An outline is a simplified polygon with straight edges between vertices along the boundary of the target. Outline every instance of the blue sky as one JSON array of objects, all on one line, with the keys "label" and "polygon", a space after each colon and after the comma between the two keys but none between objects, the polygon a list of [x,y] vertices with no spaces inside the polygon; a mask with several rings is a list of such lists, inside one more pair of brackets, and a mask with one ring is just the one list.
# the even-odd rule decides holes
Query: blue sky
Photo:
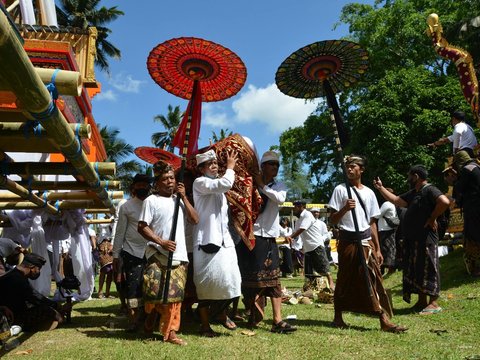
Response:
[{"label": "blue sky", "polygon": [[[157,45],[169,39],[180,37],[198,37],[218,43],[233,50],[245,63],[247,70],[247,81],[241,91],[232,98],[219,102],[203,103],[202,108],[202,125],[200,133],[199,148],[208,145],[212,132],[227,129],[252,139],[260,154],[279,142],[279,135],[286,129],[300,125],[315,108],[317,103],[292,98],[280,93],[275,84],[275,72],[286,57],[304,45],[319,41],[339,38],[346,35],[349,30],[344,26],[339,26],[334,30],[343,6],[353,1],[333,0],[299,0],[295,1],[277,0],[242,0],[234,2],[226,0],[138,1],[124,1],[102,0],[101,5],[107,7],[116,6],[126,14],[107,26],[113,31],[108,39],[122,51],[122,60],[110,60],[111,70],[110,78],[97,69],[97,79],[102,85],[102,93],[93,99],[93,113],[97,123],[119,128],[121,137],[134,146],[152,146],[150,138],[152,133],[163,130],[160,124],[152,122],[155,115],[161,114],[166,115],[168,105],[179,106],[182,111],[186,109],[187,101],[170,94],[157,85],[151,78],[147,70],[146,63],[149,52]],[[373,3],[373,1],[362,0],[357,2]]]}]

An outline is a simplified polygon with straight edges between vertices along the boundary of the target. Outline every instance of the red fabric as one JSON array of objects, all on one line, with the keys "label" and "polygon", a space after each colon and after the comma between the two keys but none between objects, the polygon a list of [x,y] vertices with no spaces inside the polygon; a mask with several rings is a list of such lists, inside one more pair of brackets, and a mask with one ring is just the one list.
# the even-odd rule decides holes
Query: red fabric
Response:
[{"label": "red fabric", "polygon": [[[194,81],[191,100],[190,100],[186,111],[175,136],[172,142],[172,146],[179,148],[181,155],[195,155],[198,151],[198,140],[201,122],[201,104],[202,96],[200,82],[198,81]],[[191,113],[190,126],[189,123],[189,116]]]},{"label": "red fabric", "polygon": [[135,148],[134,153],[141,159],[151,164],[154,164],[160,160],[162,160],[168,163],[173,166],[175,170],[179,169],[181,166],[181,158],[174,154],[165,150],[159,148],[142,146],[144,147],[139,147]]}]

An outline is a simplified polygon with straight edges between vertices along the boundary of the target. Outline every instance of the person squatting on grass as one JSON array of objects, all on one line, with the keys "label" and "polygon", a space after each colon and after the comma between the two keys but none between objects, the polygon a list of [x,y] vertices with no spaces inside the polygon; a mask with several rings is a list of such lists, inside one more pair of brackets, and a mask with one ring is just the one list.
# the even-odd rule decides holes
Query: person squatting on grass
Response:
[{"label": "person squatting on grass", "polygon": [[[198,215],[186,196],[184,185],[176,182],[173,167],[163,161],[159,161],[154,166],[154,193],[144,200],[138,224],[138,231],[148,241],[146,251],[148,262],[144,275],[144,290],[145,310],[147,317],[145,324],[145,332],[152,332],[156,313],[160,313],[160,331],[163,336],[163,341],[179,345],[186,345],[185,341],[176,336],[180,326],[181,310],[181,304],[183,299],[187,273],[188,260],[185,242],[185,228],[184,223],[185,219],[196,224],[198,220]],[[167,268],[168,252],[173,252],[173,259],[167,304],[163,304],[163,290]],[[176,199],[179,195],[181,199],[175,236],[175,241],[169,240],[172,226]]]},{"label": "person squatting on grass", "polygon": [[[383,260],[379,246],[376,222],[376,218],[380,212],[374,192],[369,188],[362,184],[362,174],[365,170],[366,158],[356,155],[346,156],[345,163],[352,199],[348,198],[346,183],[336,186],[329,202],[329,206],[333,211],[330,217],[331,223],[340,226],[337,250],[338,254],[338,269],[337,280],[334,295],[334,319],[332,325],[341,328],[347,327],[342,315],[344,311],[348,311],[379,316],[381,330],[388,332],[398,333],[406,331],[406,327],[393,324],[390,320],[392,309],[387,295],[383,286],[383,280],[380,269]],[[362,249],[368,269],[368,274],[366,275],[360,261],[358,246],[359,238],[361,241]],[[356,232],[352,214],[354,210],[357,219],[360,235]],[[371,284],[367,286],[366,280]],[[370,294],[369,287],[373,293]]]},{"label": "person squatting on grass", "polygon": [[193,192],[195,208],[199,216],[199,223],[194,227],[193,240],[193,276],[198,298],[198,313],[201,321],[200,334],[206,337],[213,337],[217,335],[211,328],[209,319],[219,319],[224,327],[230,330],[236,330],[236,325],[227,315],[227,309],[231,302],[241,296],[241,277],[236,255],[235,244],[229,231],[228,203],[225,193],[232,188],[235,178],[234,168],[237,161],[237,154],[235,150],[227,151],[226,160],[226,173],[219,178],[217,158],[213,149],[206,152],[196,155],[197,168],[202,175],[193,182]]},{"label": "person squatting on grass", "polygon": [[411,309],[418,311],[423,315],[438,313],[442,310],[437,301],[440,291],[440,281],[438,247],[438,231],[437,218],[448,209],[450,201],[439,189],[427,182],[428,172],[423,165],[415,165],[410,168],[407,180],[411,190],[399,196],[394,195],[385,188],[378,177],[374,182],[374,186],[384,198],[397,206],[407,208],[403,221],[404,240],[403,299],[410,304],[411,293],[418,294],[418,301]]}]

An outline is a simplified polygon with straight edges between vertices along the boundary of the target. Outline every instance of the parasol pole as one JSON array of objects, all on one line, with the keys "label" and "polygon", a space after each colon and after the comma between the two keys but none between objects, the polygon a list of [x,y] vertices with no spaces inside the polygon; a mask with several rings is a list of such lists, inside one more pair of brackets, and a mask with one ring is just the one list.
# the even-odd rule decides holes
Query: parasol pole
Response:
[{"label": "parasol pole", "polygon": [[[183,182],[186,165],[186,158],[188,150],[190,134],[190,129],[191,125],[195,99],[194,99],[197,88],[199,85],[199,80],[194,80],[191,100],[190,101],[191,105],[189,109],[184,142],[181,155],[181,165],[180,170],[178,176],[178,182]],[[173,259],[173,252],[170,251],[168,255],[167,267],[163,292],[162,300],[163,304],[167,304],[170,285],[171,274]],[[170,233],[169,240],[175,242],[176,235],[176,231],[178,220],[179,209],[180,205],[180,196],[177,195],[175,203],[171,232]]]},{"label": "parasol pole", "polygon": [[[347,192],[348,198],[353,199],[349,182],[348,180],[347,171],[345,164],[342,143],[338,131],[338,124],[342,124],[342,119],[337,101],[334,93],[328,80],[323,80],[322,84],[327,98],[327,102],[329,107],[331,124],[334,131],[337,153],[339,157]],[[351,210],[357,240],[356,242],[358,255],[362,268],[364,271],[364,277],[370,297],[374,297],[372,286],[369,279],[368,272],[368,268],[363,250],[363,246],[360,238],[360,234],[358,222],[355,211]]]}]

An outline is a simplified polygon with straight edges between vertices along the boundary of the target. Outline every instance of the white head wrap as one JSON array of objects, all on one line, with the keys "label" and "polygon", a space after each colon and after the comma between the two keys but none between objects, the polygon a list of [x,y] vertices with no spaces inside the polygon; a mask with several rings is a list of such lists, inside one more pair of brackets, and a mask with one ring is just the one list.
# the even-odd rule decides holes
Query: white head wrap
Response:
[{"label": "white head wrap", "polygon": [[198,154],[197,153],[196,158],[197,166],[207,161],[214,160],[216,159],[216,155],[213,149],[211,149],[204,153]]}]

